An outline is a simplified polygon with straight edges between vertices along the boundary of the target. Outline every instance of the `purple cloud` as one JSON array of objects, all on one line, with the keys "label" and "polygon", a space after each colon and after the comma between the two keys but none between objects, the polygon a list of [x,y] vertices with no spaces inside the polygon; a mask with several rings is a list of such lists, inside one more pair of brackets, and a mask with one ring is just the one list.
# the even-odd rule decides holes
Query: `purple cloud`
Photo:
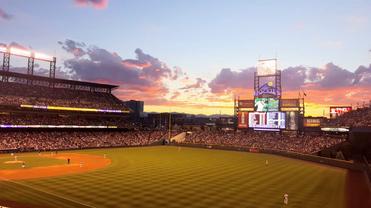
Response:
[{"label": "purple cloud", "polygon": [[6,12],[2,9],[0,7],[0,19],[7,20],[9,20],[13,18],[13,16]]},{"label": "purple cloud", "polygon": [[[332,63],[328,63],[322,68],[297,66],[295,67],[289,67],[282,70],[282,86],[284,90],[295,90],[308,87],[321,88],[329,89],[334,88],[354,86],[371,86],[371,64],[367,67],[361,66],[354,72],[344,69]],[[253,83],[255,68],[249,68],[238,71],[233,71],[230,69],[222,69],[218,75],[214,79],[209,82],[209,87],[211,88],[211,92],[216,93],[220,93],[230,89],[241,88],[253,88]]]},{"label": "purple cloud", "polygon": [[[140,49],[135,49],[136,59],[122,59],[117,53],[113,53],[96,46],[91,46],[71,40],[67,40],[63,42],[59,42],[64,50],[73,55],[73,58],[67,59],[64,63],[64,67],[69,70],[74,74],[73,78],[83,80],[105,82],[119,85],[122,87],[117,91],[123,96],[128,96],[139,97],[139,99],[164,96],[168,91],[167,87],[164,85],[163,80],[168,79],[172,79],[179,69],[172,70],[164,63],[158,59],[150,55],[145,53]],[[76,56],[76,48],[80,52]]]},{"label": "purple cloud", "polygon": [[232,71],[231,69],[227,68],[222,69],[220,72],[208,85],[210,88],[212,93],[219,93],[235,88],[252,88],[253,86],[254,72],[256,72],[256,68],[252,67],[239,71]]}]

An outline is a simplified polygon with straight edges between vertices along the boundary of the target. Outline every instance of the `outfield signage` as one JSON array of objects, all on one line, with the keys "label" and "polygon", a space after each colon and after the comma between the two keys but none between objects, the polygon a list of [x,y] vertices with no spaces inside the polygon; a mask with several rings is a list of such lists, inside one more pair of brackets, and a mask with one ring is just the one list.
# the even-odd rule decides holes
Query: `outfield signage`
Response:
[{"label": "outfield signage", "polygon": [[265,60],[259,60],[257,66],[257,75],[260,76],[264,76],[275,75],[277,70],[277,59],[267,59]]},{"label": "outfield signage", "polygon": [[281,99],[281,108],[296,108],[300,107],[299,99]]},{"label": "outfield signage", "polygon": [[248,121],[249,117],[248,115],[249,113],[245,111],[241,111],[239,112],[238,113],[238,128],[248,128]]},{"label": "outfield signage", "polygon": [[254,100],[239,100],[238,103],[238,107],[241,108],[254,108]]},{"label": "outfield signage", "polygon": [[304,118],[304,127],[320,127],[321,125],[321,118],[317,118],[313,117],[314,118]]}]

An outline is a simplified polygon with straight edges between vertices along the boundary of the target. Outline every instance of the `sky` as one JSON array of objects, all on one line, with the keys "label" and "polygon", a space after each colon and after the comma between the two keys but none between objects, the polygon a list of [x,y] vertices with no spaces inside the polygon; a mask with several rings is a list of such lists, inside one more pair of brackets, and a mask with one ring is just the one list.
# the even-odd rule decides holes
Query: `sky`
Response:
[{"label": "sky", "polygon": [[[0,0],[0,44],[33,50],[57,57],[57,77],[70,79],[108,83],[118,85],[115,95],[124,100],[135,99],[145,101],[145,111],[174,111],[199,114],[233,114],[233,96],[249,99],[253,98],[253,76],[258,60],[266,58],[278,58],[278,66],[282,73],[283,98],[297,98],[300,91],[306,93],[306,115],[328,115],[329,106],[338,105],[363,105],[371,100],[371,0],[304,1],[284,0],[280,1],[270,0],[188,0],[61,0],[57,1],[39,0]],[[26,61],[14,58],[11,63],[14,70],[22,71]],[[46,73],[47,64],[38,62],[36,72],[42,75]]]}]

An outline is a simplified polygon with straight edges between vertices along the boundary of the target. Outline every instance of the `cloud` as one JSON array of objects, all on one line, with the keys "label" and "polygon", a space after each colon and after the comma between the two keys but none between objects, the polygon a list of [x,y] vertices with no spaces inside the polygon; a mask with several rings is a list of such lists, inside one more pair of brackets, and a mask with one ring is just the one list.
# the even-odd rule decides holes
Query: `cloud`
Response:
[{"label": "cloud", "polygon": [[[367,67],[361,66],[354,72],[344,69],[332,63],[329,63],[320,68],[316,67],[306,67],[302,66],[290,67],[282,70],[282,84],[283,90],[297,90],[309,88],[314,89],[330,89],[342,87],[363,86],[371,86],[371,64]],[[253,88],[253,84],[255,68],[250,68],[237,71],[233,71],[230,69],[222,69],[214,79],[210,81],[209,86],[211,88],[211,92],[216,93],[221,93],[223,92],[241,88]]]},{"label": "cloud", "polygon": [[235,88],[252,88],[253,86],[254,72],[256,72],[256,68],[252,67],[250,68],[244,69],[240,71],[232,71],[231,69],[227,68],[222,69],[220,72],[208,85],[210,88],[212,93],[220,93],[228,91]]},{"label": "cloud", "polygon": [[[154,57],[145,53],[140,49],[135,49],[136,59],[123,59],[116,53],[109,52],[105,49],[94,46],[88,46],[85,44],[71,40],[67,40],[59,43],[65,51],[73,55],[73,58],[65,60],[64,67],[70,70],[74,74],[73,78],[83,80],[102,82],[114,84],[122,86],[115,92],[122,98],[139,99],[143,100],[158,99],[165,96],[169,92],[168,88],[165,84],[166,80],[172,80],[175,74],[179,73],[179,69],[171,70],[165,63]],[[78,53],[76,55],[76,49],[78,49]]]},{"label": "cloud", "polygon": [[192,84],[186,85],[185,87],[179,88],[184,90],[189,89],[197,89],[201,88],[206,84],[206,80],[204,80],[200,78],[196,78],[196,82]]},{"label": "cloud", "polygon": [[0,19],[7,20],[9,20],[13,18],[13,15],[11,15],[3,10],[3,9],[0,8]]},{"label": "cloud", "polygon": [[86,7],[91,6],[97,9],[105,9],[108,5],[108,0],[74,0],[74,1],[76,5]]},{"label": "cloud", "polygon": [[64,42],[58,41],[58,44],[60,44],[64,50],[65,50],[70,53],[71,53],[77,58],[78,58],[86,54],[86,53],[83,49],[83,47],[86,47],[86,44],[82,42],[76,42],[72,40],[66,39]]},{"label": "cloud", "polygon": [[23,45],[16,42],[12,42],[8,44],[2,43],[0,43],[0,46],[7,47],[14,47],[20,49],[26,50],[30,50],[31,48],[32,47],[27,47]]}]

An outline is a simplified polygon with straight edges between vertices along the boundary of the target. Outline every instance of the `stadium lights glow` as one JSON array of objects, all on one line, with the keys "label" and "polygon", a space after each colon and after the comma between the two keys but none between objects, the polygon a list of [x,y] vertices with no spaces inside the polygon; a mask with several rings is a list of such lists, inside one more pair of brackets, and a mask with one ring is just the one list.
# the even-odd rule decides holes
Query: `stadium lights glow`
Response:
[{"label": "stadium lights glow", "polygon": [[6,47],[0,46],[0,52],[6,53],[8,51]]},{"label": "stadium lights glow", "polygon": [[36,52],[31,51],[17,48],[13,47],[8,48],[3,46],[0,46],[0,52],[5,53],[9,53],[13,55],[25,57],[32,57],[39,60],[47,61],[51,62],[53,61],[53,57],[42,53]]},{"label": "stadium lights glow", "polygon": [[53,61],[53,57],[52,57],[48,55],[36,52],[34,54],[34,58],[36,59],[48,61]]},{"label": "stadium lights glow", "polygon": [[32,53],[29,51],[17,48],[11,47],[9,51],[10,51],[11,54],[20,56],[31,57]]}]

